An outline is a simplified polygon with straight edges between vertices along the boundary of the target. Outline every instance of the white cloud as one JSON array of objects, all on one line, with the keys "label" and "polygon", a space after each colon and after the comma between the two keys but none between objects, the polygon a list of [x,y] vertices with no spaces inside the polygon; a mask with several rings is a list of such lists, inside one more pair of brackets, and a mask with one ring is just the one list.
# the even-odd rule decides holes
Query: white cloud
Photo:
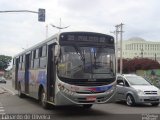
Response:
[{"label": "white cloud", "polygon": [[[82,30],[86,31],[90,31],[106,33],[108,34],[115,29],[114,26],[122,22],[124,23],[124,39],[127,39],[131,37],[136,36],[141,37],[148,40],[160,40],[159,34],[160,28],[160,20],[159,13],[160,15],[159,6],[160,2],[157,0],[96,0],[24,0],[26,1],[18,0],[0,0],[0,10],[29,10],[38,11],[39,8],[43,8],[46,9],[46,22],[42,23],[38,22],[38,15],[33,13],[1,13],[0,16],[1,17],[0,24],[0,54],[14,55],[22,50],[22,48],[25,48],[45,39],[46,35],[46,25],[51,23],[55,25],[59,25],[59,19],[61,18],[62,22],[62,26],[66,26],[70,25],[70,27],[63,31],[82,31]],[[49,24],[48,31],[49,36],[55,33],[59,31],[54,28],[52,28]]]}]

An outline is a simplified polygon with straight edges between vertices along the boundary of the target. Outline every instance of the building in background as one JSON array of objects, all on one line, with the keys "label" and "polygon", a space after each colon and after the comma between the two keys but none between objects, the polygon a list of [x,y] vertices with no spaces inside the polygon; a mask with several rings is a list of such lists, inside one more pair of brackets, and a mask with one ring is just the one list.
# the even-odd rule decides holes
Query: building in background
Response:
[{"label": "building in background", "polygon": [[155,60],[158,60],[156,61],[160,62],[160,42],[147,41],[141,38],[137,37],[134,37],[128,40],[124,40],[122,46],[122,52],[123,58],[133,58],[137,57],[148,58]]}]

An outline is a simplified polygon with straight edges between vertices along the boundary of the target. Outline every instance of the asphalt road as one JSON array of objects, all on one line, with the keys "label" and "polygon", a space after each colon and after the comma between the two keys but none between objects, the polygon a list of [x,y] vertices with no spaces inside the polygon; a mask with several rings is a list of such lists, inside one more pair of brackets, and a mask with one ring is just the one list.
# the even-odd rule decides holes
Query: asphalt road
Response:
[{"label": "asphalt road", "polygon": [[[91,109],[85,110],[80,106],[66,106],[52,107],[48,110],[43,109],[39,104],[38,101],[35,100],[31,98],[26,98],[20,99],[17,95],[17,91],[13,90],[11,86],[11,82],[9,81],[8,80],[7,84],[0,84],[0,114],[2,114],[1,118],[0,119],[4,119],[8,117],[7,115],[15,115],[17,116],[19,120],[20,118],[27,119],[27,118],[34,119],[46,119],[65,120],[152,120],[152,119],[156,120],[160,120],[160,106],[156,107],[154,107],[148,104],[144,105],[137,105],[134,107],[130,107],[128,106],[124,103],[112,103],[106,104],[94,105]],[[14,117],[16,117],[15,116],[11,116]]]}]

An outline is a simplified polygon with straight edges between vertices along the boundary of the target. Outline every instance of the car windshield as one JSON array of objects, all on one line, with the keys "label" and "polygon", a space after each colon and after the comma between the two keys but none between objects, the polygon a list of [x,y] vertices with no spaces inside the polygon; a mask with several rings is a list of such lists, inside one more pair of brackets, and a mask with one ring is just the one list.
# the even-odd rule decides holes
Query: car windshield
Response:
[{"label": "car windshield", "polygon": [[115,56],[114,55],[114,49],[109,48],[105,47],[94,47],[86,46],[88,47],[74,46],[62,46],[61,49],[60,59],[58,63],[58,73],[60,77],[75,79],[79,79],[80,78],[84,79],[93,78],[97,79],[100,78],[113,78],[115,73],[114,65],[115,67],[114,60]]},{"label": "car windshield", "polygon": [[131,85],[152,85],[142,77],[138,76],[126,76],[126,78],[129,82]]}]

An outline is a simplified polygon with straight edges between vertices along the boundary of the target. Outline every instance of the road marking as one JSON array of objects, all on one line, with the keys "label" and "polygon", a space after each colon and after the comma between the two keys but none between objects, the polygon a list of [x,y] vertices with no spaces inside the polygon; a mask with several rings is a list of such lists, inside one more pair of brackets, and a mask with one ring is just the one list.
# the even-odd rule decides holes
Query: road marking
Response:
[{"label": "road marking", "polygon": [[13,95],[15,95],[15,94],[12,90],[2,87],[3,89],[9,92]]},{"label": "road marking", "polygon": [[3,106],[2,105],[1,101],[0,104],[0,115],[5,114],[6,114]]}]

